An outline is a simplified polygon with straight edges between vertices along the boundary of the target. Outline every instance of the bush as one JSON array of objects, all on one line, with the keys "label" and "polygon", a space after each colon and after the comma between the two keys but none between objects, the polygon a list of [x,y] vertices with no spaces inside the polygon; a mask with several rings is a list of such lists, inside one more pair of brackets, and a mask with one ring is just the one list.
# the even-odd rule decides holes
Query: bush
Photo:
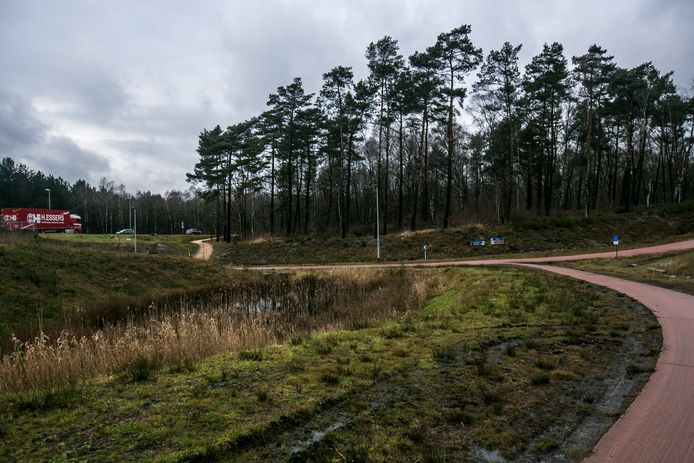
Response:
[{"label": "bush", "polygon": [[152,360],[148,358],[140,356],[135,359],[128,369],[129,374],[134,381],[139,382],[145,381],[149,379],[156,368],[156,366]]},{"label": "bush", "polygon": [[239,359],[243,360],[252,361],[262,361],[264,358],[264,353],[262,349],[254,349],[250,350],[239,351],[239,355]]}]

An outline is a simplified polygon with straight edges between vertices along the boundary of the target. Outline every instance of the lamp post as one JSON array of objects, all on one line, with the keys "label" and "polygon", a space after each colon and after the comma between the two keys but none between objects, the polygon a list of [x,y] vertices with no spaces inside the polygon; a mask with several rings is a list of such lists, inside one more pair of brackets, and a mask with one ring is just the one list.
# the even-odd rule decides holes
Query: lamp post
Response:
[{"label": "lamp post", "polygon": [[379,207],[379,199],[378,180],[374,183],[375,189],[375,193],[376,205],[375,209],[376,219],[376,233],[377,255],[377,259],[379,262],[381,258],[380,253],[380,230]]},{"label": "lamp post", "polygon": [[133,207],[134,227],[134,253],[137,253],[137,215],[136,213],[137,209]]},{"label": "lamp post", "polygon": [[48,192],[48,209],[51,209],[51,192],[50,188],[47,188],[44,190]]}]

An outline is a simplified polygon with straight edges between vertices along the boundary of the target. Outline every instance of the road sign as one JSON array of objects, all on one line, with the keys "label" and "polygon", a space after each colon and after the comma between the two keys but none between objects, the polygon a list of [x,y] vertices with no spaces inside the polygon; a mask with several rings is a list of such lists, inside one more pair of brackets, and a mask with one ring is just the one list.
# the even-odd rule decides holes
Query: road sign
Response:
[{"label": "road sign", "polygon": [[483,246],[486,244],[485,240],[481,239],[482,240],[471,240],[469,244],[473,246]]},{"label": "road sign", "polygon": [[614,234],[612,238],[613,244],[614,245],[616,246],[620,244],[619,236],[616,234]]},{"label": "road sign", "polygon": [[501,245],[505,244],[505,238],[501,237],[491,237],[490,240],[490,245]]}]

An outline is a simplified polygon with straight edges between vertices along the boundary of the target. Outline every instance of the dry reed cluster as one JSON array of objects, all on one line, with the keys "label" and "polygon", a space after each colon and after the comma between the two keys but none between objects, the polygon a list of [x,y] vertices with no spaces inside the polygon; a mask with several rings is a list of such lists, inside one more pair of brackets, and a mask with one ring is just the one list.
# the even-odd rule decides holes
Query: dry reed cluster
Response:
[{"label": "dry reed cluster", "polygon": [[348,329],[372,326],[421,306],[428,296],[427,289],[433,287],[420,274],[399,272],[335,272],[317,276],[270,275],[258,280],[235,283],[190,297],[182,296],[176,303],[128,312],[127,316],[117,321],[103,322],[88,335],[77,336],[67,328],[54,340],[43,333],[28,343],[14,339],[14,351],[0,360],[0,392],[40,391],[69,386],[92,377],[130,371],[143,365],[147,368],[174,367],[188,367],[198,360],[216,353],[257,348],[264,345],[300,338],[323,330]]}]

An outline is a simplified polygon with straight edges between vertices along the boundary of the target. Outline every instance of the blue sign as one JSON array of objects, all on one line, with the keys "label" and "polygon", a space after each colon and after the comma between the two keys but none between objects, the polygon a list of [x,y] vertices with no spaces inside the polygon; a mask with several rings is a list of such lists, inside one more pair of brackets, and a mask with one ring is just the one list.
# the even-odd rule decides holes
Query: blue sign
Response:
[{"label": "blue sign", "polygon": [[614,246],[619,245],[619,236],[616,234],[614,234],[612,238],[613,244]]},{"label": "blue sign", "polygon": [[485,240],[472,240],[471,242],[470,240],[470,245],[475,246],[484,246],[485,244]]},{"label": "blue sign", "polygon": [[501,245],[505,244],[505,238],[501,237],[491,237],[490,240],[490,244],[493,245]]}]

